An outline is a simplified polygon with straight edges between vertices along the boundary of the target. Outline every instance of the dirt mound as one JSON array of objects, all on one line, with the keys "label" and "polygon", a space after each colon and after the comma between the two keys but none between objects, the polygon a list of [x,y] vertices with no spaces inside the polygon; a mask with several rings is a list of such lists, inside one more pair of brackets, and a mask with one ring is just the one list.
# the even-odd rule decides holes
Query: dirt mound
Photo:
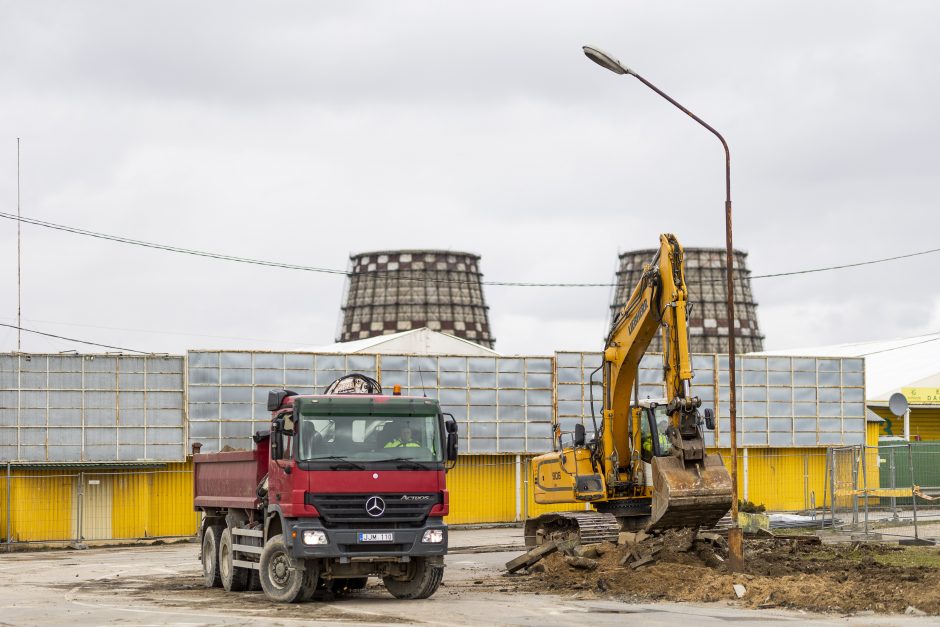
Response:
[{"label": "dirt mound", "polygon": [[915,613],[940,614],[940,555],[936,549],[906,548],[876,544],[820,545],[804,538],[766,538],[745,540],[746,573],[731,574],[727,568],[727,546],[723,538],[712,536],[707,540],[695,538],[688,532],[667,532],[664,536],[621,546],[610,544],[597,545],[600,555],[589,547],[580,547],[574,551],[586,555],[587,559],[559,553],[549,555],[518,579],[525,590],[556,593],[577,592],[584,596],[607,596],[631,601],[658,600],[697,602],[734,601],[747,607],[764,608],[776,607],[848,614],[869,611],[880,613]]}]

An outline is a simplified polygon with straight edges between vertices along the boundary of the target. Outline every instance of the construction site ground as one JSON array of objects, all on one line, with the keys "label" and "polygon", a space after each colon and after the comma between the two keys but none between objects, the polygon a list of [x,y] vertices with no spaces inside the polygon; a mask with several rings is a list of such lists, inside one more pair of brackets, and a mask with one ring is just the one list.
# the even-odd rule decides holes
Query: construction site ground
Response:
[{"label": "construction site ground", "polygon": [[[816,546],[765,540],[746,542],[749,574],[728,574],[723,567],[721,542],[691,543],[693,550],[660,549],[656,561],[636,569],[619,564],[629,547],[609,544],[592,571],[574,567],[559,552],[544,558],[534,573],[507,575],[503,564],[524,552],[521,528],[453,529],[444,584],[433,598],[421,601],[395,601],[374,578],[365,591],[338,598],[322,597],[297,606],[271,603],[259,592],[228,593],[203,587],[196,543],[0,554],[0,625],[160,625],[299,625],[313,621],[341,625],[429,624],[502,625],[618,625],[629,619],[652,625],[694,620],[695,624],[785,622],[808,624],[892,624],[936,621],[940,608],[940,555],[936,547],[899,550],[848,543]],[[740,599],[734,592],[734,583],[747,589]]]}]

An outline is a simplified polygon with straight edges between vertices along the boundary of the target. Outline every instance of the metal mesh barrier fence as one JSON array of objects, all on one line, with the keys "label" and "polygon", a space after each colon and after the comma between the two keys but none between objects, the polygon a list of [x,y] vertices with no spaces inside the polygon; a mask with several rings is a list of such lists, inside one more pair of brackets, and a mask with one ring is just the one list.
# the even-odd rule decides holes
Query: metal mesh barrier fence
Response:
[{"label": "metal mesh barrier fence", "polygon": [[857,534],[859,539],[876,539],[910,541],[937,540],[940,536],[940,443],[924,442],[902,442],[882,445],[877,447],[867,446],[843,447],[830,449],[827,458],[827,486],[829,494],[826,509],[835,529]]}]

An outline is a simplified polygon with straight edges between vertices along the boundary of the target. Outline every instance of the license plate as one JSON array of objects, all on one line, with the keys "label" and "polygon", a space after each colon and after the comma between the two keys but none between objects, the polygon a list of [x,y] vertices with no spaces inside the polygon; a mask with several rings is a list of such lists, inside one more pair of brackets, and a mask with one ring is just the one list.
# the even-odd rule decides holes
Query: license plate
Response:
[{"label": "license plate", "polygon": [[359,533],[358,538],[359,542],[385,542],[389,543],[393,542],[393,533]]}]

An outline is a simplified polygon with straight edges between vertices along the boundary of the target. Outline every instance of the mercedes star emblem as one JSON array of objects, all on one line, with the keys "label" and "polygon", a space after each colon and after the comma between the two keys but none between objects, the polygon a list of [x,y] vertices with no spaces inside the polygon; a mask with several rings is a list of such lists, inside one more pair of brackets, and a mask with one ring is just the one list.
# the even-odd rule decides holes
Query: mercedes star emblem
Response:
[{"label": "mercedes star emblem", "polygon": [[384,500],[378,496],[372,496],[367,501],[365,507],[367,514],[372,517],[378,517],[384,514],[386,507]]}]

